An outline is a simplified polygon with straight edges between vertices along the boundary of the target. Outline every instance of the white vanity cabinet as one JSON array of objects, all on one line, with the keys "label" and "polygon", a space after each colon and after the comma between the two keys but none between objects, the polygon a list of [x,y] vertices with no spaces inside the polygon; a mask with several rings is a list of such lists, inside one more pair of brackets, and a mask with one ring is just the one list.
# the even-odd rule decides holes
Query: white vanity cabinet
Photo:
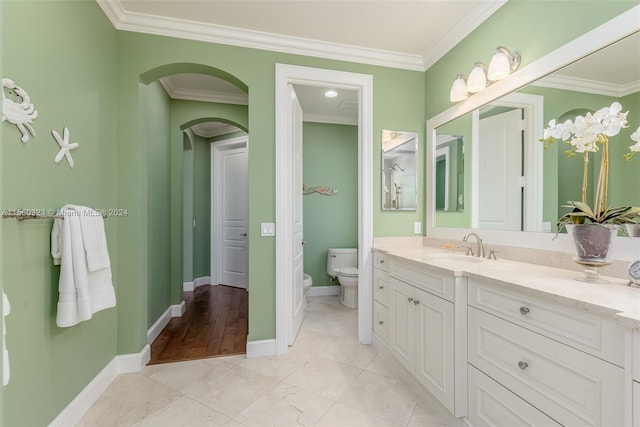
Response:
[{"label": "white vanity cabinet", "polygon": [[[519,425],[592,425],[625,426],[625,377],[624,362],[626,330],[613,319],[517,291],[514,287],[493,283],[489,280],[468,278],[468,330],[469,420],[475,425],[498,425],[511,426],[520,417]],[[489,419],[487,413],[495,418]],[[501,412],[504,416],[496,417]]]},{"label": "white vanity cabinet", "polygon": [[633,388],[632,392],[633,408],[633,427],[640,427],[640,330],[636,329],[633,334]]},{"label": "white vanity cabinet", "polygon": [[389,283],[387,263],[386,257],[382,253],[374,252],[373,287],[374,302],[373,313],[373,332],[382,343],[388,346],[389,330]]},{"label": "white vanity cabinet", "polygon": [[392,354],[425,388],[453,413],[454,411],[454,326],[453,277],[433,271],[426,266],[417,266],[392,259],[389,264],[389,347]]}]

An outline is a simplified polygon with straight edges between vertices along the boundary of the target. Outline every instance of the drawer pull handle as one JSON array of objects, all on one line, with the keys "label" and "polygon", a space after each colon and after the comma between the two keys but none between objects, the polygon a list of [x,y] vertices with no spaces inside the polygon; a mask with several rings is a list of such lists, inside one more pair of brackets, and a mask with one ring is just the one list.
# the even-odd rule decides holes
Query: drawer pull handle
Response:
[{"label": "drawer pull handle", "polygon": [[379,286],[379,290],[383,290],[384,288],[384,286]]},{"label": "drawer pull handle", "polygon": [[526,370],[528,367],[528,363],[523,361],[519,361],[518,363],[518,367],[522,370]]},{"label": "drawer pull handle", "polygon": [[378,321],[379,326],[380,325],[384,324],[384,321]]},{"label": "drawer pull handle", "polygon": [[413,302],[415,300],[411,297],[409,297],[408,300],[409,302]]},{"label": "drawer pull handle", "polygon": [[521,315],[525,315],[529,313],[530,309],[524,306],[521,306],[519,310],[521,314]]},{"label": "drawer pull handle", "polygon": [[417,305],[421,302],[419,300],[415,300],[413,301],[414,305]]},{"label": "drawer pull handle", "polygon": [[379,262],[380,264],[384,264],[386,262],[384,260],[380,260]]}]

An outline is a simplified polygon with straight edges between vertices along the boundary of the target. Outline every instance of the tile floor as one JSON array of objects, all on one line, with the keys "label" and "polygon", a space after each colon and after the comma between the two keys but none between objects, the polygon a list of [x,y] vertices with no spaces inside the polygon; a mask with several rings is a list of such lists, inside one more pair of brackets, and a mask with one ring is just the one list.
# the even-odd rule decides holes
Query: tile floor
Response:
[{"label": "tile floor", "polygon": [[342,307],[336,297],[310,297],[303,325],[295,344],[286,355],[251,359],[239,355],[148,366],[141,372],[119,376],[85,415],[78,426],[311,426],[350,427],[385,426],[463,426],[462,422],[451,415],[433,399],[394,376],[390,366],[395,363],[384,353],[357,342],[357,311]]}]

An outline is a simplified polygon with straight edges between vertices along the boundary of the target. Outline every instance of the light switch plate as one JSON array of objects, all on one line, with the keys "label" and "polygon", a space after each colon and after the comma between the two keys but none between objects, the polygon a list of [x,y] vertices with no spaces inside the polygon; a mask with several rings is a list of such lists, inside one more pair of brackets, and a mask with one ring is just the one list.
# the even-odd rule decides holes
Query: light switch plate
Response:
[{"label": "light switch plate", "polygon": [[275,236],[275,223],[261,223],[261,236]]},{"label": "light switch plate", "polygon": [[421,222],[414,222],[414,234],[421,234]]}]

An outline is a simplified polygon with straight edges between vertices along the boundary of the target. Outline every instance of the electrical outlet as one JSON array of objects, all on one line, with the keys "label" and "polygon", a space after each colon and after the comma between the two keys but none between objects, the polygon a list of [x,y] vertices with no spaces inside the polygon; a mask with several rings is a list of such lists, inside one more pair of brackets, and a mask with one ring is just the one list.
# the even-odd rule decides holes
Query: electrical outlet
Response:
[{"label": "electrical outlet", "polygon": [[275,236],[275,223],[261,223],[261,236]]},{"label": "electrical outlet", "polygon": [[414,222],[414,234],[421,234],[421,222]]}]

